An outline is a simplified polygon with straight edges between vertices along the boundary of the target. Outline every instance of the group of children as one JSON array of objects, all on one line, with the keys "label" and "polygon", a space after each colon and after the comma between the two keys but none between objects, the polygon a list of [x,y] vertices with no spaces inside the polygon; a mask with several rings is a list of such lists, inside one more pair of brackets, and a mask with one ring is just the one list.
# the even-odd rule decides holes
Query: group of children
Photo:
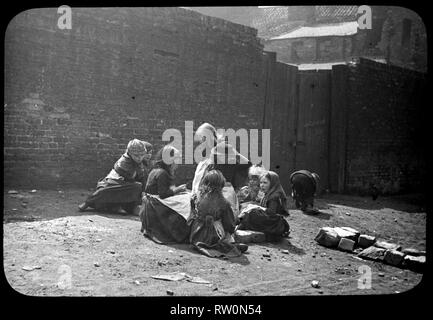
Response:
[{"label": "group of children", "polygon": [[[199,180],[198,189],[191,193],[185,185],[175,186],[173,182],[177,166],[174,162],[169,164],[163,162],[162,154],[165,150],[177,154],[181,153],[172,146],[166,146],[158,152],[152,171],[148,174],[153,149],[150,143],[136,139],[129,141],[126,151],[115,164],[109,174],[98,182],[96,191],[78,206],[80,211],[84,211],[88,208],[140,215],[142,222],[142,232],[155,241],[161,243],[175,242],[180,243],[190,242],[195,249],[208,256],[238,256],[248,249],[247,245],[236,242],[233,236],[236,230],[250,230],[264,232],[268,241],[277,241],[289,235],[290,227],[286,219],[289,215],[288,206],[288,198],[280,182],[278,174],[256,165],[249,165],[247,186],[236,188],[236,208],[224,192],[225,188],[230,184],[224,173],[224,167],[208,166]],[[301,170],[293,173],[290,177],[293,198],[297,207],[305,211],[311,210],[319,179],[318,175],[305,170]],[[181,206],[183,211],[185,202],[189,202],[188,213],[186,214],[173,209],[168,200],[182,194],[176,201],[184,202]]]}]

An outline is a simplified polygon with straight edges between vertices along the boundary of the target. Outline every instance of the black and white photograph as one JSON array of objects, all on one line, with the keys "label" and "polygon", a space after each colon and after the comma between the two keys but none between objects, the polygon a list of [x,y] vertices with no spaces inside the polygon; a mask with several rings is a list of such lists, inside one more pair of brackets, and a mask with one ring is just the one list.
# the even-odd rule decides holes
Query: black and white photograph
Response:
[{"label": "black and white photograph", "polygon": [[170,303],[171,297],[343,296],[401,295],[421,287],[426,271],[428,161],[427,78],[427,29],[422,17],[412,9],[400,6],[352,5],[86,7],[63,4],[55,7],[33,7],[15,14],[4,29],[3,252],[4,272],[10,291],[32,297],[165,297],[169,306],[164,316],[187,316],[217,319],[219,315],[247,315],[259,317],[265,311],[260,302],[246,305],[235,299],[208,308]]}]

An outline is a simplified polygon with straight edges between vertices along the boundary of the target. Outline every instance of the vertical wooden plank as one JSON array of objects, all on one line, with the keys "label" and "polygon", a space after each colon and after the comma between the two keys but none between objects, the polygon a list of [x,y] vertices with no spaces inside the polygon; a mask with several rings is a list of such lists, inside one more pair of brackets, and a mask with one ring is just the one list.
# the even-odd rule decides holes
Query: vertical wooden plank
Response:
[{"label": "vertical wooden plank", "polygon": [[328,188],[328,148],[330,95],[330,75],[329,71],[305,71],[300,73],[300,86],[298,126],[296,154],[296,170],[305,169],[318,173],[321,178],[320,188],[319,192]]},{"label": "vertical wooden plank", "polygon": [[275,129],[276,125],[276,119],[278,119],[278,110],[275,105],[277,93],[277,87],[278,83],[276,79],[276,54],[273,52],[265,52],[265,56],[267,61],[266,66],[267,70],[266,71],[267,77],[266,84],[265,102],[263,114],[263,128],[267,128],[271,129],[270,144],[271,142],[270,161],[271,170],[277,161],[279,161],[278,157],[279,155],[278,150],[273,149],[273,144],[274,140],[278,139],[278,131],[279,130]]},{"label": "vertical wooden plank", "polygon": [[281,166],[284,161],[284,152],[283,137],[285,132],[284,128],[285,112],[284,103],[283,105],[285,87],[284,78],[284,64],[277,62],[275,72],[275,90],[274,113],[273,112],[274,120],[274,125],[271,130],[272,138],[273,159],[272,163],[271,170],[276,171],[278,174]]},{"label": "vertical wooden plank", "polygon": [[295,166],[293,161],[294,155],[294,150],[293,143],[295,140],[295,125],[297,120],[295,116],[297,100],[297,80],[298,68],[281,63],[275,61],[275,57],[270,53],[266,53],[264,66],[265,70],[265,74],[267,74],[263,122],[263,128],[271,128],[271,170],[275,171],[279,174],[284,189],[289,192],[289,177]]},{"label": "vertical wooden plank", "polygon": [[265,95],[263,110],[263,127],[268,128],[272,122],[272,107],[273,87],[273,83],[272,79],[273,75],[273,68],[274,62],[272,54],[268,52],[264,52],[264,64],[266,80]]},{"label": "vertical wooden plank", "polygon": [[289,100],[289,129],[288,133],[289,141],[288,139],[290,154],[290,161],[289,172],[295,171],[296,165],[296,152],[297,130],[297,122],[299,102],[299,71],[297,67],[290,66],[289,71],[289,86],[291,94]]},{"label": "vertical wooden plank", "polygon": [[275,152],[276,160],[271,169],[279,174],[284,189],[287,188],[288,174],[288,158],[287,135],[288,127],[287,125],[289,116],[287,107],[288,103],[288,93],[287,65],[282,63],[277,63],[277,85],[278,87],[275,113],[276,119],[276,125],[275,129],[277,132],[277,141],[274,141],[272,148],[275,148]]},{"label": "vertical wooden plank", "polygon": [[329,163],[330,188],[331,192],[336,192],[341,193],[345,191],[346,161],[346,136],[347,116],[346,112],[347,98],[347,85],[348,67],[344,65],[337,65],[332,67],[331,77],[332,81],[331,88],[331,102],[330,125],[330,129],[329,138],[331,142],[330,144]]}]

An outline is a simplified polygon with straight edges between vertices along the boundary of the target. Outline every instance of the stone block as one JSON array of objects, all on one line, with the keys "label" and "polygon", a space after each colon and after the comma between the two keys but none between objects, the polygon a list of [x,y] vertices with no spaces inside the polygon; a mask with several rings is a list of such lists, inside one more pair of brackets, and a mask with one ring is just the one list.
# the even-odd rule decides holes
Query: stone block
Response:
[{"label": "stone block", "polygon": [[258,243],[265,242],[266,240],[265,234],[261,232],[254,231],[248,230],[237,230],[235,233],[234,238],[236,242],[247,243]]},{"label": "stone block", "polygon": [[327,227],[323,227],[323,229],[322,227],[317,235],[316,234],[315,241],[317,242],[321,245],[327,247],[337,247],[339,243],[340,239],[340,238],[333,228]]},{"label": "stone block", "polygon": [[357,242],[360,235],[360,232],[353,228],[349,227],[341,227],[341,229],[342,229],[349,232],[354,233],[356,238],[354,241]]},{"label": "stone block", "polygon": [[421,256],[415,257],[417,256],[406,255],[404,258],[403,262],[403,266],[411,270],[419,272],[424,272],[425,266],[426,257],[425,256]]},{"label": "stone block", "polygon": [[357,231],[351,228],[346,227],[340,228],[342,227],[335,227],[334,230],[337,234],[339,238],[346,238],[351,240],[355,242],[355,244],[359,235],[358,233],[357,235]]},{"label": "stone block", "polygon": [[372,246],[376,242],[376,238],[372,236],[366,235],[362,234],[364,235],[360,235],[358,239],[358,246],[362,248],[366,248]]},{"label": "stone block", "polygon": [[395,250],[388,250],[385,252],[384,261],[384,262],[390,265],[396,266],[397,267],[401,266],[405,256],[402,252]]},{"label": "stone block", "polygon": [[374,246],[370,246],[358,254],[358,257],[369,260],[378,261],[383,261],[386,250],[387,249],[379,248]]},{"label": "stone block", "polygon": [[355,241],[354,241],[350,239],[345,238],[341,238],[339,243],[338,245],[338,249],[343,250],[341,251],[353,252],[355,245]]},{"label": "stone block", "polygon": [[375,247],[384,249],[389,250],[401,250],[401,246],[397,244],[385,242],[386,241],[376,241],[374,245]]},{"label": "stone block", "polygon": [[406,248],[401,251],[406,255],[415,256],[424,256],[426,255],[426,251],[422,251],[412,248]]}]

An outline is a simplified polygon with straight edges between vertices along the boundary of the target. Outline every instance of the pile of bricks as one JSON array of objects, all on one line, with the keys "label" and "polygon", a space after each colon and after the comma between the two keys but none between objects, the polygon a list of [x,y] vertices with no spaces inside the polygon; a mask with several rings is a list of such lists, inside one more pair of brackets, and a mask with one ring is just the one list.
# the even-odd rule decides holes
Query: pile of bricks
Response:
[{"label": "pile of bricks", "polygon": [[369,235],[363,234],[352,228],[348,227],[322,227],[315,239],[320,245],[331,248],[336,248],[342,251],[357,253],[359,258],[381,262],[394,266],[402,268],[407,268],[419,272],[423,272],[425,268],[425,251],[421,251],[413,248],[407,248],[403,250],[400,245],[383,241],[379,241],[374,237]]}]

